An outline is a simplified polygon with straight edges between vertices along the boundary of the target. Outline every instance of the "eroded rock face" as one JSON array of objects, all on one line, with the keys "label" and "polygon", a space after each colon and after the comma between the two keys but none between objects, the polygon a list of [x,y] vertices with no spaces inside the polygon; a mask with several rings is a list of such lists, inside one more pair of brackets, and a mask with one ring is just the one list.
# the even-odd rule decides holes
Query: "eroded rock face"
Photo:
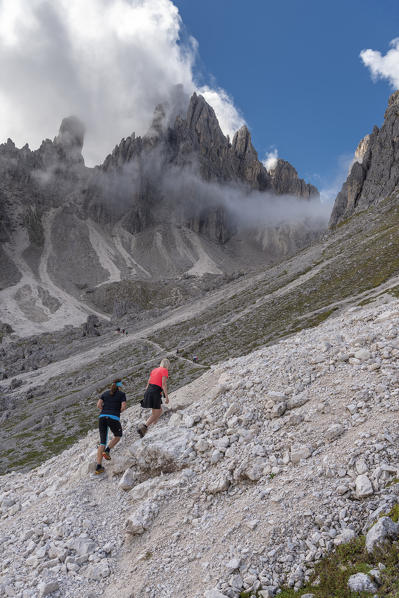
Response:
[{"label": "eroded rock face", "polygon": [[390,195],[399,186],[399,91],[396,91],[389,99],[384,122],[380,130],[376,125],[371,134],[367,136],[360,142],[355,154],[355,160],[348,177],[336,199],[330,220],[330,226],[334,227],[354,213],[365,209],[374,203]]}]

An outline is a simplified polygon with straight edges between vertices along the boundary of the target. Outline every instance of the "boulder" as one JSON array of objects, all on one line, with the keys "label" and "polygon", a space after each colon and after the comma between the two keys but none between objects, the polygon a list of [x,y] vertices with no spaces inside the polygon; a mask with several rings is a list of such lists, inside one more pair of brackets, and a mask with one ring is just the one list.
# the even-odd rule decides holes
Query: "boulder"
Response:
[{"label": "boulder", "polygon": [[388,541],[392,541],[397,539],[399,535],[399,524],[392,521],[392,519],[388,517],[381,517],[377,522],[368,532],[366,538],[366,548],[368,552],[372,552],[376,546],[381,546]]},{"label": "boulder", "polygon": [[141,500],[147,497],[149,493],[157,487],[159,483],[159,478],[151,478],[133,487],[129,493],[129,499],[134,502],[134,501]]},{"label": "boulder", "polygon": [[128,491],[132,489],[133,488],[136,477],[131,469],[127,469],[129,470],[126,470],[121,479],[119,482],[118,486],[123,490]]},{"label": "boulder", "polygon": [[292,447],[291,450],[291,461],[294,465],[295,464],[299,463],[301,459],[306,459],[311,456],[312,452],[312,448],[306,445],[302,445],[304,446]]},{"label": "boulder", "polygon": [[335,537],[333,543],[337,546],[351,541],[356,538],[356,534],[353,529],[347,528],[346,527],[339,535]]},{"label": "boulder", "polygon": [[362,361],[366,361],[370,359],[371,357],[371,352],[366,349],[361,349],[357,351],[356,351],[354,355],[355,358],[360,360]]},{"label": "boulder", "polygon": [[144,533],[151,525],[153,520],[159,512],[159,508],[156,502],[150,499],[148,499],[127,519],[126,524],[126,530],[128,534],[135,535],[140,535]]},{"label": "boulder", "polygon": [[287,402],[286,404],[285,400],[274,405],[272,409],[270,414],[271,418],[275,418],[280,417],[284,414],[287,408]]},{"label": "boulder", "polygon": [[351,575],[348,580],[348,588],[353,592],[377,592],[377,586],[367,574],[363,573],[356,573],[358,574]]},{"label": "boulder", "polygon": [[204,595],[204,598],[229,598],[224,594],[215,589],[210,589],[212,590],[207,590]]},{"label": "boulder", "polygon": [[367,475],[363,474],[357,476],[355,482],[356,487],[355,491],[357,498],[363,498],[372,495],[374,491],[372,484],[370,480]]},{"label": "boulder", "polygon": [[368,470],[368,468],[367,464],[364,459],[358,459],[355,463],[355,468],[357,472],[359,475],[364,474],[366,474]]},{"label": "boulder", "polygon": [[184,454],[193,435],[193,430],[181,427],[173,427],[169,426],[165,429],[159,428],[149,432],[143,440],[136,443],[130,450],[136,459],[138,468],[144,472],[148,472],[153,476],[157,473],[163,472],[164,473],[180,470],[184,465]]},{"label": "boulder", "polygon": [[48,582],[42,581],[38,586],[39,593],[39,597],[43,597],[48,596],[52,593],[57,591],[59,589],[59,585],[57,581],[46,581]]},{"label": "boulder", "polygon": [[210,494],[215,494],[226,491],[230,486],[231,482],[227,476],[225,475],[220,475],[209,482],[207,488],[207,492]]},{"label": "boulder", "polygon": [[100,332],[98,328],[100,324],[99,318],[95,315],[89,315],[86,322],[82,325],[82,336],[92,337],[99,336],[100,336]]},{"label": "boulder", "polygon": [[327,441],[331,442],[336,439],[344,433],[344,428],[341,424],[337,423],[338,424],[332,424],[327,430],[325,434],[326,438]]}]

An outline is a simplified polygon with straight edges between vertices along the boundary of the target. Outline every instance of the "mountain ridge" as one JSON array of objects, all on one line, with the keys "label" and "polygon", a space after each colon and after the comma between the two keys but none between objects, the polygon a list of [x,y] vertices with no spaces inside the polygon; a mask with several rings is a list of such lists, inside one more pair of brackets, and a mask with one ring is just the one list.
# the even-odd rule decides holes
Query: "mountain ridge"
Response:
[{"label": "mountain ridge", "polygon": [[[322,223],[302,222],[281,226],[279,222],[267,224],[267,215],[256,219],[258,208],[269,210],[268,204],[278,206],[280,178],[273,178],[258,159],[247,127],[240,129],[231,143],[223,134],[213,110],[202,97],[194,94],[188,103],[185,116],[176,116],[172,125],[167,119],[170,112],[158,105],[149,132],[143,137],[132,136],[122,140],[99,167],[86,168],[82,155],[84,125],[75,117],[65,118],[54,141],[44,140],[37,150],[31,151],[27,145],[18,150],[10,139],[0,146],[0,232],[2,240],[0,247],[0,320],[12,326],[20,334],[50,330],[64,322],[72,324],[82,323],[93,312],[102,317],[110,317],[113,311],[106,313],[91,303],[101,285],[114,285],[115,301],[119,302],[117,285],[127,280],[140,281],[179,280],[181,276],[229,275],[241,269],[255,268],[266,261],[270,262],[295,251],[317,236]],[[317,197],[317,190],[299,180],[295,168],[285,166],[283,192],[305,200]],[[241,221],[245,212],[250,213],[253,221],[243,225]],[[251,194],[256,192],[258,205],[251,207]]]}]

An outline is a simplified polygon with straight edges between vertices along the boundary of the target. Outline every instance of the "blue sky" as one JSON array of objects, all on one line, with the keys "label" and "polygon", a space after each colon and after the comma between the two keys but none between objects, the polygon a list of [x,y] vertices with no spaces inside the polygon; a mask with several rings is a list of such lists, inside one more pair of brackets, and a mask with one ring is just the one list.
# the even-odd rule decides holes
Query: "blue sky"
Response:
[{"label": "blue sky", "polygon": [[393,89],[386,78],[373,82],[370,73],[359,56],[362,50],[370,48],[386,55],[390,41],[399,36],[399,2],[395,0],[336,0],[332,2],[316,0],[281,0],[274,2],[267,0],[174,0],[182,18],[187,34],[194,36],[199,44],[199,56],[193,72],[199,81],[219,85],[228,92],[250,128],[254,144],[261,160],[274,145],[280,156],[293,164],[301,176],[323,189],[334,188],[345,175],[345,166],[361,138],[372,130],[374,124],[381,125],[388,98]]}]

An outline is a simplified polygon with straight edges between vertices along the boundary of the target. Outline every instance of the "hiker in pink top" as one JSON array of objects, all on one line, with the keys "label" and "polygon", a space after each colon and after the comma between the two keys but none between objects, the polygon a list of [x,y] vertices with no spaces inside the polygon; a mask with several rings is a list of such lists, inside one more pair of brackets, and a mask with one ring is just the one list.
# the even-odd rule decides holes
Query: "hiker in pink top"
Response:
[{"label": "hiker in pink top", "polygon": [[151,408],[152,412],[146,423],[139,426],[137,430],[140,436],[143,437],[148,430],[149,426],[156,423],[162,414],[162,394],[165,398],[165,402],[169,404],[167,385],[168,371],[170,367],[170,363],[168,359],[163,359],[161,362],[159,367],[152,370],[148,382],[144,397],[140,404],[144,408]]}]

